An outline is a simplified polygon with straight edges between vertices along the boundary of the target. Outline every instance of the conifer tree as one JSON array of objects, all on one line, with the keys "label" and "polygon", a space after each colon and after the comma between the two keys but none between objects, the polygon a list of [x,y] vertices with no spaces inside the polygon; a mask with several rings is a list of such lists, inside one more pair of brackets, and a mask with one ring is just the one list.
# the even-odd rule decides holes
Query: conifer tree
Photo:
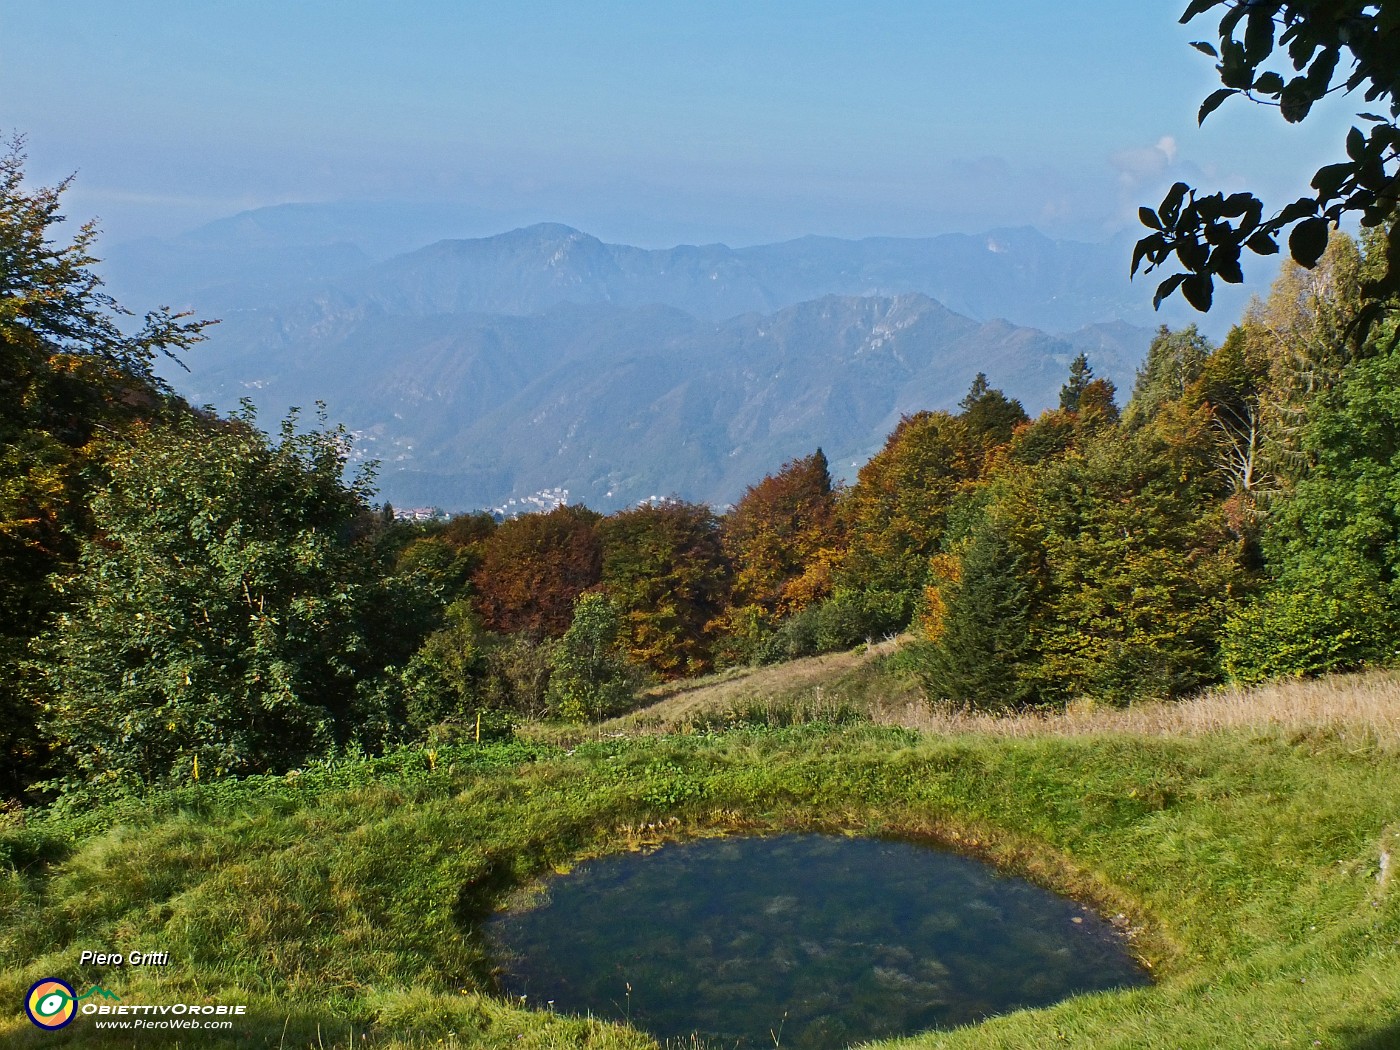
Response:
[{"label": "conifer tree", "polygon": [[1029,561],[1002,528],[989,521],[977,530],[962,558],[958,580],[945,584],[941,599],[945,611],[937,626],[938,638],[916,661],[929,700],[988,711],[1002,711],[1022,708],[1035,700],[1035,692],[1027,677],[1034,661],[1030,611],[1032,594]]},{"label": "conifer tree", "polygon": [[1071,361],[1069,378],[1061,388],[1059,396],[1059,406],[1062,411],[1078,413],[1085,390],[1095,377],[1086,355],[1082,351]]}]

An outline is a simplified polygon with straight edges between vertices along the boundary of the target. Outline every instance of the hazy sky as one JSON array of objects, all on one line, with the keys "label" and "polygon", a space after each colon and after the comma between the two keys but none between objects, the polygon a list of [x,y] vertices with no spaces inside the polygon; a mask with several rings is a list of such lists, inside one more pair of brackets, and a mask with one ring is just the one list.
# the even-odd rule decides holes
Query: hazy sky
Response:
[{"label": "hazy sky", "polygon": [[1154,201],[1175,177],[1227,190],[1247,185],[1277,198],[1302,192],[1313,167],[1337,153],[1354,103],[1340,102],[1298,128],[1285,128],[1275,112],[1234,100],[1197,130],[1196,106],[1216,83],[1211,61],[1186,46],[1210,31],[1175,24],[1186,0],[677,1],[399,0],[0,0],[0,129],[28,135],[32,175],[47,182],[77,171],[69,214],[101,217],[109,239],[170,233],[247,208],[290,201],[391,200],[453,203],[475,209],[478,234],[538,219],[563,221],[610,239],[652,245],[691,241],[750,243],[810,233],[918,235],[1031,223],[1052,234],[1098,239],[1134,225],[1137,205]]}]

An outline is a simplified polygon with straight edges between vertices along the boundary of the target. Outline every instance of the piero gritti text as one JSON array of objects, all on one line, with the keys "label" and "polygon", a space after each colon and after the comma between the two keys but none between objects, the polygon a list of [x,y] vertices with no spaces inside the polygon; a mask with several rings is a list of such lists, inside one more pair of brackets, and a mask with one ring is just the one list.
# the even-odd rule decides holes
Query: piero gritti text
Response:
[{"label": "piero gritti text", "polygon": [[79,965],[118,966],[140,967],[145,966],[165,966],[169,964],[169,951],[153,952],[131,951],[126,953],[118,952],[102,952],[83,950],[79,960]]}]

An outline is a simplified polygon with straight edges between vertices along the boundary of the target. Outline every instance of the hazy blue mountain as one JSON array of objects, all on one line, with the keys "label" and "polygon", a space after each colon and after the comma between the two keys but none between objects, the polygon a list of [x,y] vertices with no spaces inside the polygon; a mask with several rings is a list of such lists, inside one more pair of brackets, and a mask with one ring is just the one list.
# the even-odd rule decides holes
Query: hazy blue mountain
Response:
[{"label": "hazy blue mountain", "polygon": [[[974,321],[921,294],[823,297],[768,312],[752,311],[722,320],[702,319],[671,306],[560,302],[532,316],[465,312],[474,301],[455,299],[456,278],[433,285],[434,268],[424,266],[421,296],[403,299],[392,287],[374,296],[345,289],[288,305],[233,314],[191,358],[192,374],[175,380],[194,400],[228,407],[247,394],[271,414],[320,399],[358,434],[361,450],[382,461],[381,493],[397,505],[431,503],[458,510],[489,506],[555,486],[567,487],[571,498],[605,510],[669,493],[723,505],[786,460],[823,446],[839,471],[848,475],[877,449],[903,413],[955,405],[979,370],[1034,412],[1053,402],[1072,355],[1085,348],[1099,373],[1126,387],[1151,333],[1120,322],[1090,326],[1062,338],[1005,321]],[[599,242],[579,241],[577,251],[594,256],[587,269],[602,270]]]},{"label": "hazy blue mountain", "polygon": [[[560,224],[538,224],[487,237],[440,239],[442,214],[427,206],[288,206],[235,215],[172,240],[126,244],[109,259],[112,289],[126,302],[149,302],[156,285],[180,291],[162,300],[224,318],[172,382],[192,399],[229,409],[244,395],[261,405],[269,425],[291,404],[309,408],[318,399],[359,434],[361,451],[383,461],[382,493],[394,502],[472,509],[558,486],[601,510],[671,493],[721,504],[786,460],[821,446],[846,476],[878,448],[903,413],[955,405],[979,370],[1034,412],[1053,402],[1072,355],[1083,348],[1099,370],[1127,388],[1156,323],[1146,292],[1123,279],[1127,247],[1056,241],[1028,228],[918,239],[813,237],[740,249],[712,245],[649,249],[613,244]],[[453,220],[464,229],[488,220],[462,210]]]},{"label": "hazy blue mountain", "polygon": [[430,314],[471,312],[529,314],[563,303],[665,304],[714,321],[749,311],[770,312],[826,295],[867,296],[925,294],[972,318],[1000,318],[1053,331],[1118,320],[1147,326],[1158,323],[1146,285],[1131,285],[1126,278],[1127,242],[1094,245],[1053,240],[1029,228],[914,239],[872,238],[854,241],[819,237],[739,249],[718,245],[648,249],[609,244],[565,225],[540,224],[487,238],[442,241],[386,261],[335,285],[338,290],[374,301],[394,313]]},{"label": "hazy blue mountain", "polygon": [[818,237],[735,249],[716,244],[650,249],[608,243],[564,225],[546,223],[464,240],[460,234],[491,227],[492,214],[459,206],[350,203],[266,207],[217,221],[174,239],[135,241],[110,248],[104,270],[118,299],[137,305],[161,302],[215,315],[303,299],[317,292],[373,300],[394,313],[432,314],[469,312],[531,314],[561,303],[663,304],[715,321],[749,311],[770,312],[829,294],[889,296],[921,292],[979,321],[999,318],[1056,332],[1118,320],[1142,326],[1199,322],[1218,337],[1238,313],[1246,289],[1219,289],[1220,308],[1202,319],[1174,297],[1160,317],[1151,310],[1152,279],[1126,280],[1131,238],[1095,244],[1052,239],[1030,228],[919,238],[876,237],[859,240]]}]

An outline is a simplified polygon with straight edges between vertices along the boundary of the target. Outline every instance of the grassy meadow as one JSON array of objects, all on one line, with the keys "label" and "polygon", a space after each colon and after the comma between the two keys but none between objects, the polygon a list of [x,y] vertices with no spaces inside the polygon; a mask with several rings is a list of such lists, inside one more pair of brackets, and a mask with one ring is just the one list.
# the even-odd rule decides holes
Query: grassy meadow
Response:
[{"label": "grassy meadow", "polygon": [[[1210,694],[1184,704],[1003,719],[934,715],[904,702],[877,660],[850,658],[821,665],[791,665],[674,688],[649,711],[576,737],[538,729],[509,743],[469,744],[312,767],[287,776],[200,784],[130,802],[6,816],[0,830],[0,999],[11,1004],[0,1023],[0,1041],[11,1047],[153,1046],[626,1048],[655,1045],[646,1035],[620,1025],[558,1015],[493,995],[491,966],[478,921],[531,882],[591,856],[692,836],[801,829],[905,837],[949,844],[1094,905],[1130,932],[1134,951],[1156,974],[1155,987],[1087,996],[899,1042],[911,1047],[1326,1047],[1371,1050],[1400,1045],[1400,898],[1387,856],[1400,851],[1400,680],[1384,674]],[[247,1003],[231,1034],[104,1034],[85,1016],[57,1033],[35,1029],[19,1011],[26,988],[51,974],[83,988],[98,982],[131,1003]],[[81,950],[169,951],[166,968],[78,967]]]}]

